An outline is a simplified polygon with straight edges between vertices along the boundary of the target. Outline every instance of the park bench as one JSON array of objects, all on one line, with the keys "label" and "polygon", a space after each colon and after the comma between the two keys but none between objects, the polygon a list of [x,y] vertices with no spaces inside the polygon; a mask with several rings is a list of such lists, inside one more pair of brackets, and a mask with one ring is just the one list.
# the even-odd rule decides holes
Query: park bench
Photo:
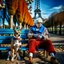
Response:
[{"label": "park bench", "polygon": [[[13,36],[14,34],[14,30],[12,29],[0,29],[0,51],[4,50],[5,51],[10,49],[10,46],[2,46],[2,44],[6,44],[4,45],[9,44],[13,41],[11,40],[15,37]],[[20,37],[22,38],[21,42],[23,43],[21,44],[27,44],[28,43],[28,39],[27,35],[29,31],[29,29],[22,29],[20,33]],[[22,46],[21,49],[23,52],[23,59],[25,56],[25,51],[29,50],[28,49],[26,46]],[[41,50],[45,50],[43,49],[38,49]]]},{"label": "park bench", "polygon": [[[2,44],[10,44],[11,43],[13,38],[15,37],[13,37],[14,33],[14,30],[12,29],[0,29],[0,50],[9,50],[10,48],[10,46],[2,46]],[[21,44],[27,44],[28,43],[28,39],[27,35],[29,31],[29,29],[22,29],[20,33],[20,37],[22,38],[21,42],[23,43]],[[25,51],[29,50],[28,49],[26,46],[22,46],[21,49],[23,52],[23,57],[25,57]],[[45,50],[43,48],[39,48],[39,50]],[[60,44],[56,45],[56,46],[60,46],[58,45]],[[55,45],[54,44],[54,46],[55,46]]]}]

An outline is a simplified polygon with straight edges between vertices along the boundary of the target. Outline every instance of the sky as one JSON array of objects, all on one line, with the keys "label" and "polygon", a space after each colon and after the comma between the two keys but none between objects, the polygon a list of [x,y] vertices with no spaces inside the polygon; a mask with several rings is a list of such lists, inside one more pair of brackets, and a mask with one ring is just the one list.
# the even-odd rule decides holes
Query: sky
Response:
[{"label": "sky", "polygon": [[[54,12],[59,12],[62,6],[64,6],[64,0],[40,0],[40,5],[41,15],[43,18],[47,18]],[[34,15],[34,9],[35,5],[33,4],[35,4],[35,0],[34,1],[32,4],[32,18]]]}]

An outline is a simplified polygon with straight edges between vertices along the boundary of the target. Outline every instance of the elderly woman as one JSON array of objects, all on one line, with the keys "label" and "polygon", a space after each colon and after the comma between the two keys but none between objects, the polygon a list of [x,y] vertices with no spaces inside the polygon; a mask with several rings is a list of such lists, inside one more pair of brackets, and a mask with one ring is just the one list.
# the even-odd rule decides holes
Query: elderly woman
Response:
[{"label": "elderly woman", "polygon": [[[48,38],[49,36],[49,34],[46,27],[42,24],[43,22],[41,18],[37,18],[35,24],[35,25],[30,28],[30,32],[28,34],[29,42],[28,43],[29,51],[28,49],[29,53],[29,64],[32,64],[33,60],[33,54],[34,54],[37,47],[40,47],[45,49],[51,57],[55,57],[55,52],[56,54],[53,44],[52,46],[52,41]],[[46,35],[46,36],[45,37],[45,35]]]}]

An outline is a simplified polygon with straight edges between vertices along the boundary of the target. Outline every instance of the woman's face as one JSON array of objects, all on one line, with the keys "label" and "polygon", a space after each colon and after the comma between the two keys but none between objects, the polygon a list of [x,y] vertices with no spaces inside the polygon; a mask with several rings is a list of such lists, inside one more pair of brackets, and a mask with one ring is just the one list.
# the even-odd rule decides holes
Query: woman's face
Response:
[{"label": "woman's face", "polygon": [[43,25],[42,24],[41,22],[37,22],[36,24],[37,28],[39,28]]}]

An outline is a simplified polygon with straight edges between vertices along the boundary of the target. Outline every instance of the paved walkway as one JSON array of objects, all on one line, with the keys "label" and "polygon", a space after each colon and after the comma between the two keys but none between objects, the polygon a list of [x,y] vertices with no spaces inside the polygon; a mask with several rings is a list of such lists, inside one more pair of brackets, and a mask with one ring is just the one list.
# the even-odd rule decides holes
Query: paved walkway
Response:
[{"label": "paved walkway", "polygon": [[52,41],[54,45],[59,45],[61,48],[63,46],[64,48],[64,36],[54,34],[50,34],[51,37],[50,38]]},{"label": "paved walkway", "polygon": [[[56,52],[57,52],[56,56],[60,63],[60,64],[64,64],[64,48],[55,48]],[[0,62],[0,64],[24,64],[28,64],[28,59],[29,58],[25,57],[25,60],[20,60],[22,61],[15,60],[14,63],[13,63],[10,61],[6,61],[5,59],[1,59]],[[51,37],[49,38],[53,41],[53,45],[55,43],[63,43],[64,45],[64,36],[57,35],[53,34],[50,34]],[[38,63],[36,64],[44,64],[39,62],[42,62],[44,60],[42,60],[36,56],[33,60],[34,61]]]},{"label": "paved walkway", "polygon": [[54,34],[50,34],[50,39],[53,41],[55,41],[55,43],[64,43],[64,36]]},{"label": "paved walkway", "polygon": [[[51,40],[54,41],[52,42],[56,44],[60,44],[64,45],[64,36],[53,34],[51,34]],[[64,47],[62,48],[58,47],[60,48],[56,48],[57,53],[56,56],[60,63],[60,64],[64,64]]]}]

